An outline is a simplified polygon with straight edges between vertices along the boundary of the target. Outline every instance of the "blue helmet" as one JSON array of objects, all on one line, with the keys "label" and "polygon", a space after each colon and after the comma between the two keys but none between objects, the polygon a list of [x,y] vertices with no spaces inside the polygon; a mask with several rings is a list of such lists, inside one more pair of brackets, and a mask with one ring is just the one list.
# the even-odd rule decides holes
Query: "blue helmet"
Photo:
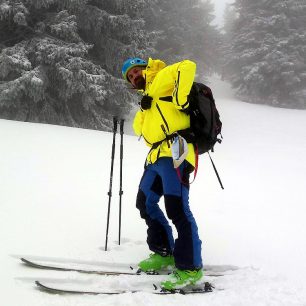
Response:
[{"label": "blue helmet", "polygon": [[123,64],[122,69],[122,74],[123,78],[127,81],[129,81],[127,77],[127,72],[132,68],[138,66],[147,66],[147,62],[145,60],[138,58],[134,57],[136,58],[130,58],[126,60]]}]

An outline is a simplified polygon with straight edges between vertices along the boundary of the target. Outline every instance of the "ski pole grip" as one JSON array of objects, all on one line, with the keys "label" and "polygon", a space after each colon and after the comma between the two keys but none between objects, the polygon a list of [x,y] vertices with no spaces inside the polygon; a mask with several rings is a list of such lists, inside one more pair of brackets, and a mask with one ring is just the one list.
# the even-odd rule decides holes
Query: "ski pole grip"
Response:
[{"label": "ski pole grip", "polygon": [[113,117],[113,132],[117,132],[117,127],[118,121],[117,117]]},{"label": "ski pole grip", "polygon": [[120,133],[123,134],[124,132],[124,119],[121,119],[120,122]]}]

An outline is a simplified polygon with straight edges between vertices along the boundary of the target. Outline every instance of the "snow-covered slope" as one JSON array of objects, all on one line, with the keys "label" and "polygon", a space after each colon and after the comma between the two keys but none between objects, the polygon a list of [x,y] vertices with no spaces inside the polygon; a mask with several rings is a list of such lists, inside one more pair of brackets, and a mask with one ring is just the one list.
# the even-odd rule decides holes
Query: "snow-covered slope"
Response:
[{"label": "snow-covered slope", "polygon": [[56,257],[61,261],[72,259],[84,261],[98,261],[136,263],[149,254],[145,242],[146,228],[135,207],[135,198],[147,148],[133,136],[125,136],[124,143],[122,245],[117,245],[119,168],[116,161],[115,170],[108,252],[104,251],[112,135],[108,133],[63,127],[0,120],[0,219],[0,258],[1,268],[0,273],[1,305],[17,306],[66,305],[81,306],[110,305],[239,305],[243,306],[274,305],[306,305],[306,241],[305,209],[306,155],[306,112],[273,108],[243,103],[221,97],[217,101],[224,125],[224,143],[217,147],[213,157],[226,189],[221,191],[207,155],[201,156],[198,175],[191,188],[190,205],[199,224],[200,235],[203,241],[203,257],[206,265],[214,265],[221,270],[226,264],[241,268],[235,271],[228,271],[226,276],[210,280],[218,287],[226,289],[208,295],[188,296],[153,296],[147,293],[127,294],[119,296],[67,296],[49,295],[34,289],[33,279],[57,279],[62,283],[67,279],[75,282],[110,288],[138,285],[150,286],[151,278],[107,278],[74,273],[54,272],[29,269],[19,263],[12,255],[32,255],[44,257]]}]

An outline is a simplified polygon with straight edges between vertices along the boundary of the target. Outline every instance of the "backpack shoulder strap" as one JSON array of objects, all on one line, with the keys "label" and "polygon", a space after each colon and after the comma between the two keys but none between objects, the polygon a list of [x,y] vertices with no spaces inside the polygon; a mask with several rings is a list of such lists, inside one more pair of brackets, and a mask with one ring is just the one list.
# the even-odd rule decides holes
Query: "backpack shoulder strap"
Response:
[{"label": "backpack shoulder strap", "polygon": [[159,100],[166,102],[172,102],[173,98],[172,96],[165,96],[163,97],[159,97]]}]

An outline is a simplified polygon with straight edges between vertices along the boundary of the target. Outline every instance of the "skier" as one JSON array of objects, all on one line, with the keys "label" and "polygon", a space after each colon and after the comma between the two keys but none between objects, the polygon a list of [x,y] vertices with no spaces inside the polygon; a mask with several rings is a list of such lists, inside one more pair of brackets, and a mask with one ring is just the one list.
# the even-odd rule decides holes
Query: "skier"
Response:
[{"label": "skier", "polygon": [[[140,210],[140,215],[145,221],[148,227],[147,234],[147,241],[149,248],[153,253],[150,257],[137,264],[142,271],[156,271],[168,268],[175,268],[167,280],[161,283],[161,287],[166,290],[171,290],[198,283],[203,276],[201,250],[201,241],[199,237],[197,225],[189,206],[189,174],[194,170],[195,162],[195,153],[193,145],[189,142],[187,156],[178,168],[174,168],[171,150],[171,142],[175,132],[190,127],[190,118],[186,111],[188,107],[188,96],[194,80],[196,68],[196,64],[190,60],[186,60],[167,66],[163,61],[150,59],[146,61],[139,58],[128,58],[122,66],[122,77],[135,88],[142,92],[143,96],[140,103],[140,110],[136,113],[133,124],[135,134],[142,137],[150,149],[146,159],[145,169],[140,183],[135,206]],[[176,227],[178,238],[174,241],[171,225],[158,205],[161,196],[164,196],[165,208],[168,217]]]}]

